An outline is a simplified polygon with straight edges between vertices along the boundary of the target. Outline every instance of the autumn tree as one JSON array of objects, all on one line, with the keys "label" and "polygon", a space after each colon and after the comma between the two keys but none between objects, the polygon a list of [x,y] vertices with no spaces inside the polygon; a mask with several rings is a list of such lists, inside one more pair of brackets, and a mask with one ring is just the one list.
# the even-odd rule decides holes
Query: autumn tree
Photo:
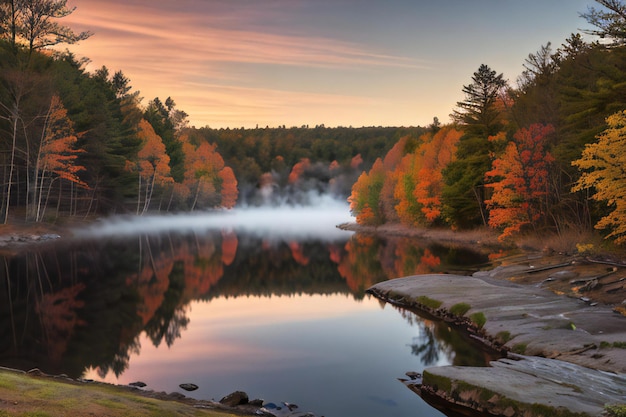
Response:
[{"label": "autumn tree", "polygon": [[392,175],[395,183],[394,192],[394,198],[396,202],[395,209],[398,217],[402,223],[411,226],[419,225],[424,223],[424,217],[421,209],[422,207],[417,200],[415,193],[415,189],[419,179],[419,173],[422,163],[422,156],[416,152],[410,153],[404,156]]},{"label": "autumn tree", "polygon": [[137,214],[143,214],[149,210],[152,199],[156,186],[161,186],[173,182],[170,173],[170,169],[169,165],[170,159],[165,151],[165,147],[161,139],[156,133],[150,124],[143,118],[139,124],[138,136],[142,139],[143,145],[139,151],[137,157],[138,161],[134,164],[129,163],[128,169],[138,171],[138,183]]},{"label": "autumn tree", "polygon": [[184,184],[190,191],[191,200],[188,207],[192,210],[199,208],[212,208],[217,207],[232,208],[236,203],[238,195],[237,180],[231,168],[226,166],[223,159],[216,149],[216,145],[202,141],[197,147],[183,136],[182,141],[185,158],[185,169]]},{"label": "autumn tree", "polygon": [[[489,226],[503,230],[500,239],[504,239],[522,231],[526,227],[536,228],[536,224],[547,217],[547,205],[545,199],[549,192],[549,168],[554,159],[549,152],[544,150],[544,145],[548,136],[554,131],[553,126],[535,124],[527,128],[521,129],[515,133],[513,141],[508,142],[503,154],[496,158],[492,164],[492,169],[485,174],[487,182],[486,186],[492,190],[492,196],[486,203],[489,213]],[[492,137],[492,140],[503,140],[503,135]]]},{"label": "autumn tree", "polygon": [[385,178],[385,173],[383,163],[381,159],[377,159],[369,173],[363,172],[356,182],[353,186],[351,195],[348,200],[350,204],[350,209],[353,216],[355,216],[358,223],[368,225],[376,225],[383,224],[385,220],[381,209],[380,196]]},{"label": "autumn tree", "polygon": [[413,194],[420,205],[422,213],[427,223],[433,223],[442,216],[442,193],[444,186],[443,170],[456,159],[456,147],[464,132],[451,127],[444,127],[438,129],[431,139],[425,141],[417,151],[421,156],[421,164],[417,176],[417,180]]},{"label": "autumn tree", "polygon": [[597,136],[597,142],[585,145],[581,158],[571,163],[583,172],[580,178],[571,191],[592,190],[592,197],[595,201],[606,203],[609,212],[596,223],[595,228],[609,231],[607,238],[613,238],[618,245],[626,242],[626,173],[624,167],[626,167],[626,111],[622,111],[607,117],[607,129]]},{"label": "autumn tree", "polygon": [[221,194],[221,199],[220,206],[224,208],[233,208],[237,202],[238,194],[237,181],[232,168],[226,166],[218,172],[221,185],[220,196]]},{"label": "autumn tree", "polygon": [[165,104],[157,97],[149,102],[145,109],[143,117],[150,123],[157,134],[161,137],[166,149],[167,154],[170,158],[170,164],[173,178],[177,182],[183,182],[185,169],[184,162],[184,153],[182,149],[182,143],[179,139],[182,129],[186,124],[187,113],[177,109],[174,100],[169,97],[166,99]]},{"label": "autumn tree", "polygon": [[50,106],[46,116],[41,140],[34,165],[34,171],[31,177],[33,184],[29,186],[32,197],[29,206],[29,217],[36,221],[42,221],[54,181],[65,181],[86,189],[88,185],[79,178],[78,172],[85,170],[85,167],[74,164],[78,153],[83,152],[75,148],[77,139],[71,120],[67,117],[67,111],[64,107],[58,95],[54,95],[51,100]]},{"label": "autumn tree", "polygon": [[457,108],[451,116],[461,127],[465,133],[458,143],[455,161],[451,162],[444,171],[445,186],[442,192],[444,218],[454,227],[467,228],[486,223],[484,184],[485,173],[490,169],[491,163],[490,155],[497,150],[488,138],[502,130],[507,100],[504,96],[507,83],[500,74],[483,64],[472,76],[472,83],[463,87],[465,100],[457,103]]}]

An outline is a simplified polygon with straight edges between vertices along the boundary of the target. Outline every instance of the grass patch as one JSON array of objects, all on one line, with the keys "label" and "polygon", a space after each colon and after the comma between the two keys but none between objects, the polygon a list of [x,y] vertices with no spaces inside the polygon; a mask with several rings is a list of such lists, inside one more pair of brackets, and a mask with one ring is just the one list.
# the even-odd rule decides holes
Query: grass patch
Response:
[{"label": "grass patch", "polygon": [[426,296],[419,296],[416,301],[420,304],[429,308],[433,309],[437,309],[441,306],[443,302],[438,300],[433,299]]},{"label": "grass patch", "polygon": [[94,403],[102,406],[109,409],[123,409],[125,408],[123,404],[117,399],[115,398],[111,398],[113,399],[103,399],[95,400]]},{"label": "grass patch", "polygon": [[471,305],[470,305],[466,303],[462,302],[454,305],[450,308],[450,313],[457,316],[463,316],[471,309]]},{"label": "grass patch", "polygon": [[626,349],[626,342],[623,342],[619,341],[611,343],[606,341],[601,341],[600,344],[600,348],[603,349],[609,348],[614,347],[612,348]]},{"label": "grass patch", "polygon": [[470,315],[470,320],[480,329],[482,329],[484,325],[485,325],[487,320],[483,312],[477,312]]},{"label": "grass patch", "polygon": [[620,404],[618,405],[605,405],[604,409],[608,417],[626,417],[626,405],[624,404]]},{"label": "grass patch", "polygon": [[518,343],[513,346],[511,350],[512,350],[513,353],[519,354],[523,354],[525,353],[527,348],[527,344],[525,343]]},{"label": "grass patch", "polygon": [[501,331],[496,334],[496,338],[503,344],[507,343],[508,341],[512,339],[512,337],[509,331]]}]

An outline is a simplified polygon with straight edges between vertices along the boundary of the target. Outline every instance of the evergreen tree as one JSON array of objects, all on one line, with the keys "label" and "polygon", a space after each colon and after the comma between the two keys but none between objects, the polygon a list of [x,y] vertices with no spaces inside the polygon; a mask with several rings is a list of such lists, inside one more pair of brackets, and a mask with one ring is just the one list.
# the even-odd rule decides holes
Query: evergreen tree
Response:
[{"label": "evergreen tree", "polygon": [[507,82],[487,65],[482,64],[472,77],[472,83],[463,87],[465,100],[457,103],[457,108],[451,116],[461,126],[465,134],[459,141],[455,161],[451,162],[444,171],[445,186],[442,192],[443,207],[442,212],[445,219],[454,227],[466,228],[481,224],[485,225],[487,221],[485,206],[484,182],[485,174],[491,167],[491,154],[495,152],[494,142],[489,141],[489,137],[498,133],[503,127],[503,116],[504,110],[502,105],[505,101],[504,93]]}]

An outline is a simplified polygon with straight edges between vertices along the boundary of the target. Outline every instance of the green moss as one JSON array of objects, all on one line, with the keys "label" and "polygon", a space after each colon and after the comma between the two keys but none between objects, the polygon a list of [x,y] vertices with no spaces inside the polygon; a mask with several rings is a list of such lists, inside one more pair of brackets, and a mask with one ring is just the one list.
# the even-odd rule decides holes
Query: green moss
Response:
[{"label": "green moss", "polygon": [[429,308],[433,309],[437,309],[441,306],[443,302],[438,300],[433,299],[426,296],[419,296],[416,301],[420,304]]},{"label": "green moss", "polygon": [[[576,413],[564,408],[555,408],[549,405],[536,403],[532,404],[517,401],[492,390],[461,380],[457,380],[442,376],[434,375],[426,370],[423,372],[423,381],[424,385],[434,387],[443,392],[452,399],[459,399],[462,393],[467,392],[477,392],[479,396],[479,403],[485,405],[489,404],[503,410],[510,407],[517,415],[550,416],[555,417],[588,417],[588,413]],[[613,409],[626,412],[625,406],[607,406],[604,410]],[[608,417],[626,417],[626,414],[612,414]],[[572,386],[575,390],[580,388]]]},{"label": "green moss", "polygon": [[479,328],[483,328],[487,320],[483,312],[477,312],[470,315],[470,320]]},{"label": "green moss", "polygon": [[457,316],[464,316],[471,308],[472,307],[468,304],[463,302],[453,305],[450,309],[450,313]]},{"label": "green moss", "polygon": [[503,344],[508,342],[512,338],[510,332],[508,331],[501,331],[496,334],[496,338]]},{"label": "green moss", "polygon": [[515,344],[512,348],[512,352],[518,354],[524,354],[527,348],[527,344],[525,343],[517,343],[519,344]]},{"label": "green moss", "polygon": [[437,387],[438,390],[441,390],[447,393],[451,392],[452,387],[450,379],[445,377],[434,375],[426,370],[422,374],[423,379],[422,380],[422,384],[433,387]]},{"label": "green moss", "polygon": [[543,404],[533,403],[530,408],[532,415],[543,416],[566,417],[586,417],[590,415],[587,413],[576,413],[571,411],[567,409],[559,408],[555,409],[554,407]]},{"label": "green moss", "polygon": [[626,349],[626,342],[615,342],[611,343],[606,341],[601,341],[600,344],[600,348],[602,349],[611,348],[611,347],[615,348]]},{"label": "green moss", "polygon": [[617,405],[605,405],[604,409],[608,417],[626,417],[626,404],[621,404]]}]

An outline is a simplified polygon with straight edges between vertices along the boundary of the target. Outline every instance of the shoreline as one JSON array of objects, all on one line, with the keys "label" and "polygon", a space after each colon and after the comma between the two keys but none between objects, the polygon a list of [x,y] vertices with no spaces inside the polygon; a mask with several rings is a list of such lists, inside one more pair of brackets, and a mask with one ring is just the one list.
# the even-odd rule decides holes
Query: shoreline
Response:
[{"label": "shoreline", "polygon": [[586,280],[589,274],[597,275],[598,265],[589,265],[574,259],[564,263],[561,259],[544,259],[545,264],[534,267],[539,258],[530,261],[534,265],[511,264],[465,276],[446,274],[418,275],[380,282],[367,291],[381,300],[404,308],[422,311],[464,331],[487,348],[507,353],[505,358],[494,361],[486,368],[447,366],[426,368],[420,380],[400,380],[434,407],[447,411],[453,410],[463,416],[481,416],[485,413],[504,416],[599,416],[607,404],[624,404],[626,396],[626,318],[621,305],[604,304],[587,297],[568,296],[553,289],[559,284],[567,286],[573,280]]},{"label": "shoreline", "polygon": [[[445,276],[454,279],[452,275],[431,275],[400,278],[375,285],[367,291],[380,299],[404,308],[422,311],[467,332],[486,347],[504,352],[507,357],[488,369],[440,367],[425,369],[422,379],[403,381],[407,387],[421,395],[426,401],[437,408],[459,408],[469,415],[477,406],[484,407],[476,398],[479,392],[492,392],[491,403],[502,404],[493,398],[504,386],[488,387],[480,384],[498,372],[505,372],[504,380],[522,379],[508,360],[529,364],[530,368],[543,367],[542,357],[550,363],[574,364],[583,367],[582,374],[597,370],[616,372],[621,379],[626,375],[626,266],[618,262],[594,263],[580,255],[559,254],[552,250],[506,245],[498,241],[496,232],[485,230],[455,232],[447,229],[420,229],[394,225],[370,227],[347,223],[336,226],[340,229],[391,237],[403,236],[481,251],[513,250],[517,255],[497,260],[499,266],[475,273],[473,277],[457,276],[460,280],[433,288],[430,282]],[[71,236],[71,229],[78,225],[19,224],[0,227],[0,251],[8,254],[22,251],[32,245],[44,244]],[[543,297],[544,292],[550,294],[548,305],[559,304],[556,300],[566,300],[567,307],[560,311],[550,310],[550,314],[542,304],[534,311],[526,301]],[[452,314],[452,306],[465,302],[471,306],[465,314]],[[179,401],[182,394],[158,393],[166,401]],[[478,327],[473,318],[478,313],[483,314],[486,321]],[[434,308],[423,301],[435,298],[441,305]],[[585,391],[576,384],[575,392],[558,393],[569,396]],[[617,379],[618,388],[626,388],[626,380]],[[524,403],[524,398],[515,398],[515,404]],[[450,292],[450,288],[462,289],[458,294]],[[459,387],[471,387],[470,391],[459,391]],[[505,399],[510,401],[515,395],[508,393]],[[510,415],[505,407],[499,415]],[[626,389],[618,393],[626,399]],[[583,381],[583,385],[592,385],[596,382]],[[498,290],[493,293],[486,292],[489,288]],[[472,401],[459,401],[464,396]],[[598,412],[598,403],[591,408]],[[491,376],[482,374],[489,369]],[[510,329],[524,329],[517,333]],[[559,369],[569,369],[561,364]],[[600,330],[597,324],[605,326]]]},{"label": "shoreline", "polygon": [[35,368],[29,371],[0,367],[0,409],[7,413],[1,416],[21,416],[32,412],[37,413],[42,412],[46,415],[106,415],[111,417],[134,416],[184,415],[191,416],[224,417],[246,416],[287,417],[291,415],[315,417],[312,413],[290,412],[298,406],[285,403],[281,406],[259,400],[248,399],[247,393],[239,391],[234,392],[217,401],[191,398],[180,392],[159,392],[143,388],[144,383],[138,382],[127,385],[121,385],[82,379],[73,379],[63,375],[49,375]]}]

